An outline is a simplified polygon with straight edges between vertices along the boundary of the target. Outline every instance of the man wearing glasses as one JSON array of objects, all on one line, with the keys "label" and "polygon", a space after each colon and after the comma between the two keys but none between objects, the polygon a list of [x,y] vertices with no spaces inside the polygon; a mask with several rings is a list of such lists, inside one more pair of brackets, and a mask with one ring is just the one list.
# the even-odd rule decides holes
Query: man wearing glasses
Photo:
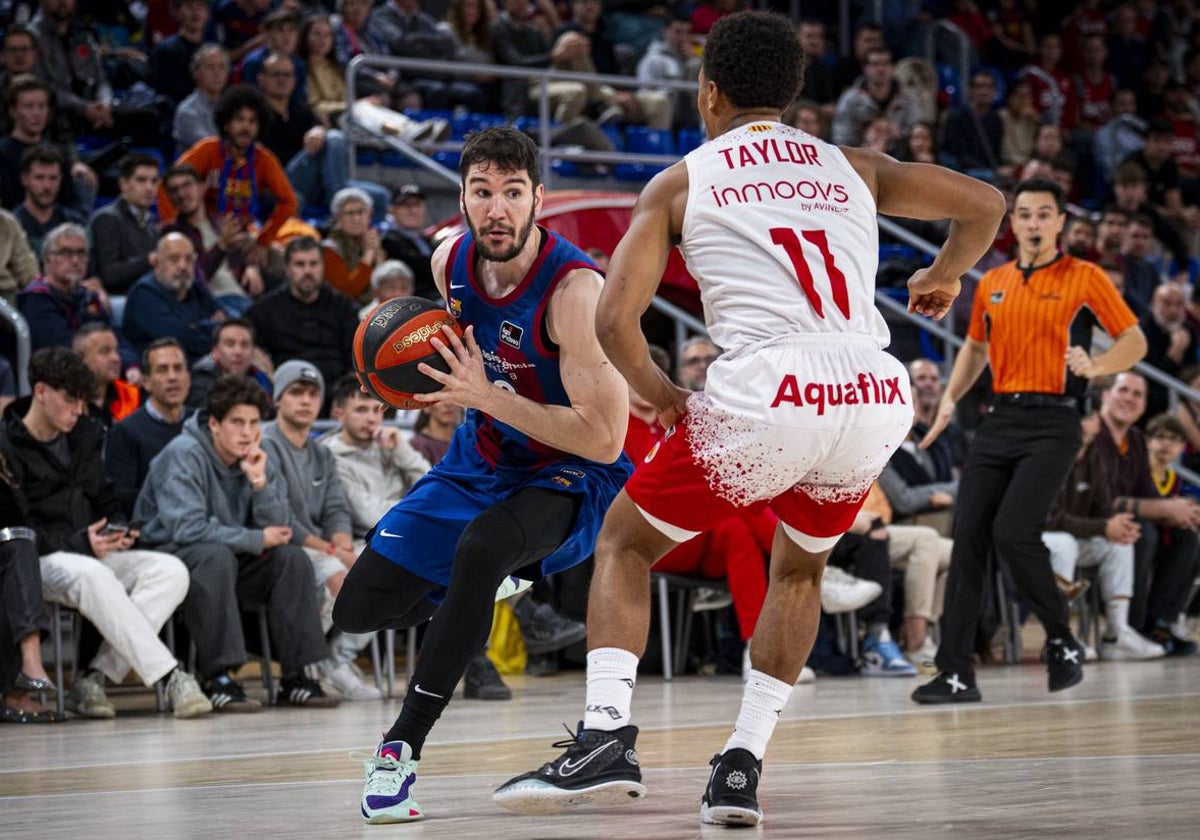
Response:
[{"label": "man wearing glasses", "polygon": [[44,239],[42,252],[45,274],[37,278],[18,294],[18,308],[29,324],[33,350],[56,346],[70,346],[75,333],[84,323],[95,322],[111,325],[111,311],[107,296],[96,277],[85,279],[89,253],[86,231],[80,224],[66,223],[50,231]]},{"label": "man wearing glasses", "polygon": [[709,339],[697,335],[685,341],[679,351],[679,367],[676,373],[676,378],[682,387],[695,391],[704,391],[709,366],[719,357],[720,351]]}]

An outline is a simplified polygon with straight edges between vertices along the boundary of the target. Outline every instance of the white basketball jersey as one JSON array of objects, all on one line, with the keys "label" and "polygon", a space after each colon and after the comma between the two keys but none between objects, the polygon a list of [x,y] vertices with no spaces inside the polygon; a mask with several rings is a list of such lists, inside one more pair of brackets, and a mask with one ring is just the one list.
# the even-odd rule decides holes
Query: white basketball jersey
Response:
[{"label": "white basketball jersey", "polygon": [[782,123],[766,121],[739,126],[686,155],[689,189],[680,248],[690,272],[698,282],[710,337],[728,353],[775,338],[804,333],[852,334],[870,337],[882,348],[891,340],[888,328],[873,304],[878,257],[878,233],[875,201],[869,189],[838,148]]}]

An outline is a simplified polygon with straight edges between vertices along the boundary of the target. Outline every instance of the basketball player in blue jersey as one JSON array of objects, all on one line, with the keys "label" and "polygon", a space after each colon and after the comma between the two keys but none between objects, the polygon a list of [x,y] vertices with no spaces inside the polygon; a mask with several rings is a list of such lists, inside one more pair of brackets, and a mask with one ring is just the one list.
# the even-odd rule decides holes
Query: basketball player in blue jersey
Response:
[{"label": "basketball player in blue jersey", "polygon": [[[891,336],[874,303],[878,248],[877,213],[952,221],[948,239],[932,264],[909,279],[910,311],[941,317],[959,292],[961,275],[987,251],[1006,207],[1001,193],[986,184],[937,166],[903,162],[863,149],[838,148],[780,122],[780,113],[793,99],[802,82],[803,56],[786,17],[752,11],[722,17],[706,38],[697,101],[709,141],[651,180],[637,201],[629,229],[616,249],[597,311],[597,331],[605,351],[636,393],[656,407],[666,434],[629,481],[609,511],[596,548],[596,567],[589,595],[587,700],[577,734],[558,758],[499,787],[495,801],[518,813],[545,814],[580,805],[626,803],[645,794],[630,715],[639,657],[645,649],[649,622],[651,566],[668,550],[728,518],[770,507],[779,517],[770,563],[768,592],[750,646],[751,666],[734,732],[716,756],[700,805],[701,822],[733,826],[757,825],[764,817],[756,799],[763,755],[817,634],[821,579],[828,554],[856,517],[871,486],[911,426],[910,386],[904,365],[883,350]],[[700,289],[709,335],[723,353],[709,368],[702,393],[679,390],[652,361],[639,322],[660,281],[671,247],[676,243]]]},{"label": "basketball player in blue jersey", "polygon": [[496,127],[472,135],[463,148],[461,207],[469,232],[442,244],[431,258],[435,282],[465,333],[462,340],[449,331],[435,345],[449,365],[449,373],[420,368],[444,387],[421,398],[428,402],[445,401],[468,410],[444,458],[377,524],[364,551],[349,572],[333,609],[334,622],[342,631],[358,633],[412,627],[433,616],[399,716],[368,761],[361,813],[368,823],[407,822],[424,816],[413,790],[423,744],[469,664],[488,638],[497,588],[511,576],[531,581],[580,563],[592,554],[604,513],[633,469],[622,450],[628,416],[627,387],[599,346],[593,322],[603,280],[594,263],[574,244],[534,224],[543,196],[536,145],[511,127]]}]

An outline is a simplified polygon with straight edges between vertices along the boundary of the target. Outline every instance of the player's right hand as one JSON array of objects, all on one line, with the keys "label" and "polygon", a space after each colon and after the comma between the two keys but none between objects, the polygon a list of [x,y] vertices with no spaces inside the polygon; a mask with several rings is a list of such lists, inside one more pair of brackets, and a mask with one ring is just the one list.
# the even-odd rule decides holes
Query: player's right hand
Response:
[{"label": "player's right hand", "polygon": [[658,416],[658,422],[663,429],[669,429],[682,419],[687,410],[686,405],[688,399],[695,392],[675,385],[676,399],[674,403],[668,407],[659,411]]},{"label": "player's right hand", "polygon": [[909,278],[907,285],[910,296],[907,312],[928,316],[940,321],[949,311],[951,306],[961,291],[961,281],[958,277],[947,278],[936,275],[928,268],[920,268]]},{"label": "player's right hand", "polygon": [[923,438],[918,444],[918,448],[923,450],[931,446],[936,439],[952,420],[955,409],[956,403],[944,396],[939,405],[937,414],[933,423]]}]

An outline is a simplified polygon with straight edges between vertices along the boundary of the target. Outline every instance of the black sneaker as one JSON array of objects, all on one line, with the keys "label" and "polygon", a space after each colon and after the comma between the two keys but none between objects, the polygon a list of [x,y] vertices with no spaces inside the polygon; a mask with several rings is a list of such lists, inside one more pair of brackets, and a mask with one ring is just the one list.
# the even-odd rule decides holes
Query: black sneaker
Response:
[{"label": "black sneaker", "polygon": [[339,705],[340,700],[327,694],[322,690],[318,681],[303,676],[297,677],[282,679],[277,700],[278,704],[315,708],[332,708]]},{"label": "black sneaker", "polygon": [[203,689],[212,704],[213,711],[224,713],[256,713],[262,711],[262,702],[248,697],[240,684],[227,675],[222,675],[211,679],[206,683]]},{"label": "black sneaker", "polygon": [[1197,643],[1189,639],[1181,638],[1173,633],[1169,626],[1159,625],[1148,638],[1164,647],[1167,657],[1189,656],[1196,653],[1198,648]]},{"label": "black sneaker", "polygon": [[1048,677],[1048,690],[1052,692],[1064,690],[1078,684],[1083,678],[1084,650],[1071,636],[1049,639],[1043,649],[1042,658],[1047,667]]},{"label": "black sneaker", "polygon": [[538,655],[560,650],[586,639],[587,632],[584,623],[561,616],[549,604],[542,604],[531,610],[523,610],[515,611],[528,655]]},{"label": "black sneaker", "polygon": [[565,748],[563,755],[534,771],[517,776],[500,786],[493,794],[493,800],[506,809],[520,814],[535,815],[555,814],[576,806],[621,804],[646,795],[634,746],[638,730],[632,724],[612,732],[586,729],[580,721],[577,732],[568,740],[553,743],[554,748]]},{"label": "black sneaker", "polygon": [[512,698],[512,691],[503,681],[490,659],[485,654],[481,654],[469,663],[464,679],[463,697],[484,700],[508,700]]},{"label": "black sneaker", "polygon": [[920,704],[942,704],[966,702],[980,702],[983,697],[972,676],[961,677],[958,673],[940,672],[932,681],[916,689],[911,696],[913,701]]},{"label": "black sneaker", "polygon": [[735,748],[714,756],[710,762],[713,769],[701,802],[700,818],[702,823],[732,826],[755,826],[763,821],[763,813],[757,802],[756,793],[763,763],[743,748]]}]

